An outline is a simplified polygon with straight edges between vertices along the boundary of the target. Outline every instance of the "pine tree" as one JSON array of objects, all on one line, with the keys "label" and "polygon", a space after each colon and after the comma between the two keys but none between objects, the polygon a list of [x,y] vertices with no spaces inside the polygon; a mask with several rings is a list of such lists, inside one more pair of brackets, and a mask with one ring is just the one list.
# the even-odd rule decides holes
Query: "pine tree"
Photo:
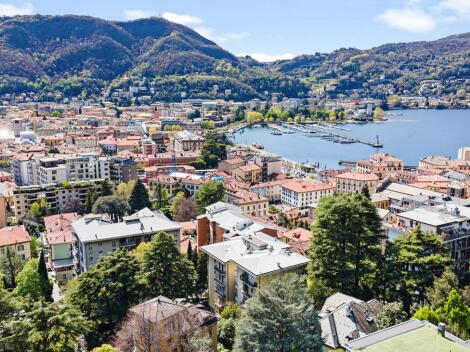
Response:
[{"label": "pine tree", "polygon": [[254,296],[245,303],[242,316],[236,325],[236,329],[234,351],[262,351],[279,352],[302,351],[318,352],[322,351],[322,342],[320,325],[316,311],[307,292],[304,280],[293,274],[287,274],[263,287],[258,288]]},{"label": "pine tree", "polygon": [[129,206],[132,212],[135,212],[147,207],[151,209],[151,204],[148,192],[145,186],[139,178],[137,180],[132,190],[131,195],[129,199]]},{"label": "pine tree", "polygon": [[92,213],[93,209],[93,206],[96,201],[96,195],[94,191],[90,190],[87,193],[86,200],[84,208],[85,213],[88,214]]},{"label": "pine tree", "polygon": [[322,198],[319,203],[313,228],[314,235],[311,240],[309,256],[311,260],[309,267],[309,282],[320,282],[327,287],[348,294],[358,296],[365,299],[372,297],[378,289],[378,284],[381,280],[378,274],[378,263],[382,262],[381,244],[382,236],[381,221],[374,206],[371,201],[361,194],[351,196],[343,195]]},{"label": "pine tree", "polygon": [[109,196],[113,193],[110,185],[108,180],[103,180],[101,184],[101,196]]},{"label": "pine tree", "polygon": [[197,273],[191,261],[181,254],[173,236],[163,232],[159,232],[151,242],[152,246],[145,252],[142,264],[141,278],[146,288],[145,292],[148,297],[155,297],[161,295],[171,298],[186,297],[190,296],[194,290],[194,285],[197,279]]},{"label": "pine tree", "polygon": [[41,251],[38,264],[38,271],[40,282],[42,294],[44,298],[48,301],[52,301],[52,293],[53,287],[51,282],[48,276],[48,273],[44,256],[44,251]]}]

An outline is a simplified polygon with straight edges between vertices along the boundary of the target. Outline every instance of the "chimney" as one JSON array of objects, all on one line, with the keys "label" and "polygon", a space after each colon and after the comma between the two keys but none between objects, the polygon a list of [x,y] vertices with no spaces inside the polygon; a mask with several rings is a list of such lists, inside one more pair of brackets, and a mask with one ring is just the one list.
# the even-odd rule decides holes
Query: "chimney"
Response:
[{"label": "chimney", "polygon": [[446,329],[446,324],[442,322],[441,321],[438,325],[437,330],[439,335],[442,335],[440,336],[445,337]]}]

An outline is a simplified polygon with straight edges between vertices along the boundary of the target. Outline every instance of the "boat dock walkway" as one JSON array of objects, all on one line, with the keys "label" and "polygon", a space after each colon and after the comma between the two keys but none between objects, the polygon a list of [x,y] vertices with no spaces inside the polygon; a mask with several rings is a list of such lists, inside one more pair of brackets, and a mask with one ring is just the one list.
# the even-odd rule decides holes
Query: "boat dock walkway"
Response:
[{"label": "boat dock walkway", "polygon": [[317,133],[324,137],[329,137],[336,138],[347,143],[360,143],[371,146],[375,148],[382,148],[383,144],[379,143],[378,136],[376,141],[365,140],[360,138],[352,137],[336,133],[329,130],[331,128],[327,128],[317,125],[311,125],[289,124],[282,125],[286,128],[290,128],[306,133],[314,134]]}]

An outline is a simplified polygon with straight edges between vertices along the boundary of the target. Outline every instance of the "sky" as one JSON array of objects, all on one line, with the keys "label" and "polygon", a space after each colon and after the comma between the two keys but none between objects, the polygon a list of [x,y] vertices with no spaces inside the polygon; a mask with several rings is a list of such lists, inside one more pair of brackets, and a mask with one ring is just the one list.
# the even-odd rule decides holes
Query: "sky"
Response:
[{"label": "sky", "polygon": [[270,61],[318,52],[328,52],[344,47],[353,47],[364,49],[387,43],[438,39],[446,36],[470,31],[470,0],[234,0],[230,1],[218,0],[43,0],[18,1],[13,0],[0,0],[0,16],[39,14],[59,15],[66,14],[87,15],[119,21],[155,16],[160,16],[172,21],[187,25],[236,55],[250,55],[261,61]]}]

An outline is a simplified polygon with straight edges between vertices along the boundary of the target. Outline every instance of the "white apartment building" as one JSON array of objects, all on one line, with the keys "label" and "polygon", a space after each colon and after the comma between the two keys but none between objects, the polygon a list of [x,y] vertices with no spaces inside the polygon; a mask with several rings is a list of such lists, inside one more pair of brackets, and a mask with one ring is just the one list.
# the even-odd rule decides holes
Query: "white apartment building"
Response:
[{"label": "white apartment building", "polygon": [[325,184],[317,182],[304,180],[305,181],[291,181],[281,185],[281,202],[288,206],[302,209],[306,209],[310,204],[318,202],[323,197],[333,195],[335,187]]}]

